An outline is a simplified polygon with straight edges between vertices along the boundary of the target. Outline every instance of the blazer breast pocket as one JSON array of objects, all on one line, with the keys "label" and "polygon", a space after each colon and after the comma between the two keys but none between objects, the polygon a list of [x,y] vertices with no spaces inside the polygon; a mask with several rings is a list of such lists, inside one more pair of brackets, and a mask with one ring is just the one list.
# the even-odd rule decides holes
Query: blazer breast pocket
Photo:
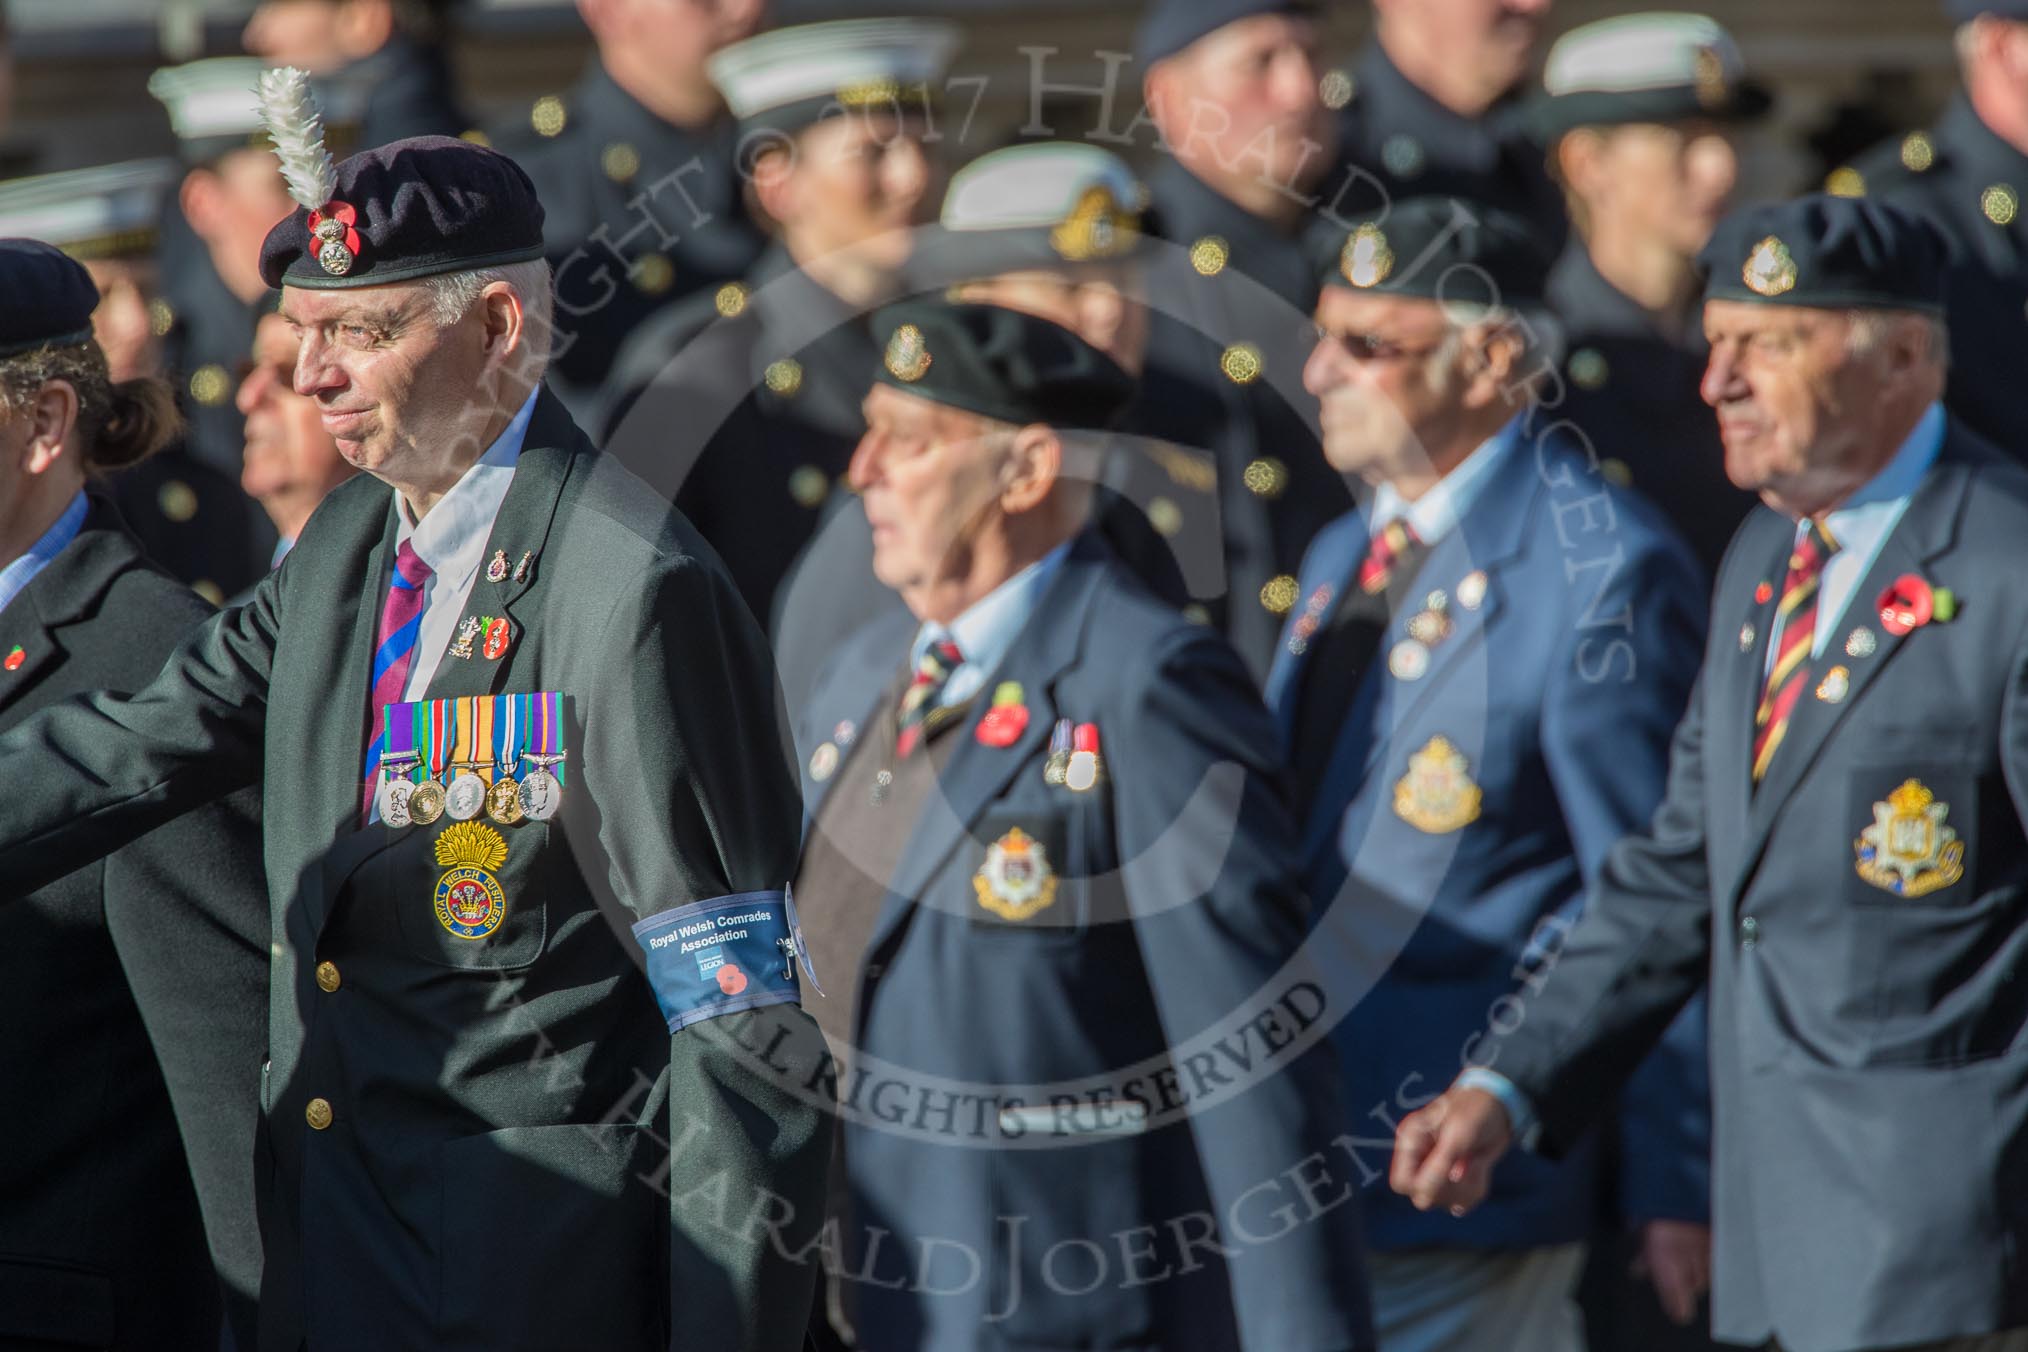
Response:
[{"label": "blazer breast pocket", "polygon": [[1855,767],[1850,776],[1845,819],[1852,833],[1852,855],[1846,870],[1847,896],[1861,906],[1949,906],[1973,900],[1980,831],[1980,793],[1975,771],[1943,760],[1897,760]]},{"label": "blazer breast pocket", "polygon": [[549,834],[548,824],[528,821],[505,827],[482,819],[407,828],[398,842],[357,872],[349,883],[354,892],[372,889],[378,905],[394,908],[394,926],[408,955],[430,964],[459,969],[511,970],[529,966],[540,956],[546,941],[545,893],[551,889],[543,857]]},{"label": "blazer breast pocket", "polygon": [[1057,809],[1028,810],[1000,809],[984,815],[975,831],[974,867],[963,906],[977,935],[1011,942],[1074,941],[1082,936],[1088,922],[1090,880],[1083,876],[1087,824],[1081,811]]}]

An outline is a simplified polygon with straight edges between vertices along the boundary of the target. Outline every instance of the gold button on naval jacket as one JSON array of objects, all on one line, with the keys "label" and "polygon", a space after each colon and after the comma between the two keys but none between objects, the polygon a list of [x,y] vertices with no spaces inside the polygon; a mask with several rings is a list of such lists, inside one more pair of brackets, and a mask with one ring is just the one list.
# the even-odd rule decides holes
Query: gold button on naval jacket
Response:
[{"label": "gold button on naval jacket", "polygon": [[673,264],[664,254],[645,254],[635,262],[630,272],[631,279],[637,290],[646,295],[654,296],[666,293],[675,282],[675,269]]},{"label": "gold button on naval jacket", "polygon": [[329,961],[323,961],[318,964],[315,970],[315,978],[320,989],[327,993],[335,992],[341,986],[341,976],[335,964]]},{"label": "gold button on naval jacket", "polygon": [[1285,614],[1291,609],[1296,598],[1298,585],[1295,577],[1284,574],[1270,579],[1261,589],[1259,596],[1260,602],[1265,609],[1276,614]]},{"label": "gold button on naval jacket", "polygon": [[640,169],[640,158],[638,152],[631,144],[621,141],[607,145],[601,156],[601,166],[607,177],[617,183],[631,182]]},{"label": "gold button on naval jacket", "polygon": [[2019,200],[2018,195],[2010,185],[2002,183],[1989,186],[1981,196],[1981,206],[1983,213],[1993,224],[2003,226],[2010,225],[2018,214]]},{"label": "gold button on naval jacket", "polygon": [[743,284],[738,282],[728,282],[718,289],[714,297],[714,305],[719,315],[728,318],[736,317],[745,310],[750,290]]},{"label": "gold button on naval jacket", "polygon": [[764,372],[764,383],[768,389],[779,396],[792,397],[800,390],[803,379],[803,371],[799,362],[792,358],[783,358],[769,365]]},{"label": "gold button on naval jacket", "polygon": [[1250,462],[1242,472],[1242,481],[1247,489],[1256,496],[1271,500],[1279,497],[1287,487],[1289,473],[1284,463],[1273,457],[1264,457]]},{"label": "gold button on naval jacket", "polygon": [[1221,369],[1228,379],[1237,384],[1246,385],[1257,379],[1262,372],[1262,356],[1259,348],[1249,343],[1238,343],[1226,348],[1220,358]]},{"label": "gold button on naval jacket", "polygon": [[174,524],[187,523],[195,517],[199,508],[199,501],[196,493],[190,485],[179,479],[171,479],[163,484],[158,492],[158,506],[164,516]]},{"label": "gold button on naval jacket", "polygon": [[305,1110],[305,1120],[312,1129],[320,1131],[327,1129],[333,1122],[333,1112],[330,1103],[322,1097],[315,1097],[308,1101]]},{"label": "gold button on naval jacket", "polygon": [[567,111],[562,99],[555,96],[543,96],[532,105],[530,119],[533,129],[541,136],[554,137],[562,132],[567,122]]},{"label": "gold button on naval jacket", "polygon": [[1214,235],[1208,235],[1198,239],[1191,247],[1190,258],[1194,270],[1204,277],[1214,276],[1223,270],[1229,260],[1230,252],[1228,243],[1224,238]]},{"label": "gold button on naval jacket", "polygon": [[189,389],[192,396],[203,407],[214,407],[222,405],[231,391],[230,377],[224,368],[216,363],[203,365],[189,379]]}]

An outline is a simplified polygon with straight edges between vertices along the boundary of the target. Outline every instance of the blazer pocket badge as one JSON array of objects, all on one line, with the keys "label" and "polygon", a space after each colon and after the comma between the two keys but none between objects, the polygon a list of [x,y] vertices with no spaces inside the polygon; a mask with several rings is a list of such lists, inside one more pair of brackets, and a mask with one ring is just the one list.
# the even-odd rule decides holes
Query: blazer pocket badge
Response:
[{"label": "blazer pocket badge", "polygon": [[1018,827],[1011,828],[990,846],[972,881],[978,901],[983,908],[1009,922],[1021,922],[1033,917],[1053,904],[1058,884],[1044,844]]},{"label": "blazer pocket badge", "polygon": [[439,879],[435,893],[435,912],[442,926],[454,936],[469,940],[483,939],[497,929],[504,919],[506,904],[503,890],[494,875],[508,855],[508,844],[497,830],[475,822],[461,821],[447,828],[434,843],[436,862],[449,868]]},{"label": "blazer pocket badge", "polygon": [[1409,758],[1407,771],[1394,787],[1394,813],[1421,832],[1436,835],[1456,831],[1476,820],[1480,814],[1482,791],[1468,775],[1468,759],[1440,734]]},{"label": "blazer pocket badge", "polygon": [[1917,780],[1909,779],[1873,807],[1875,822],[1863,830],[1855,843],[1857,875],[1865,882],[1904,898],[1920,897],[1955,883],[1963,876],[1964,844],[1945,822],[1949,808]]}]

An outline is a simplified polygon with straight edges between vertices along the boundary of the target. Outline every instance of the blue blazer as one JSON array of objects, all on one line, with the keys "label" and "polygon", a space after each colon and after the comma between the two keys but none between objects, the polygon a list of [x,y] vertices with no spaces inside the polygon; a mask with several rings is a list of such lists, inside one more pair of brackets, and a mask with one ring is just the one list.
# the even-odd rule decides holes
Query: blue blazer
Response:
[{"label": "blue blazer", "polygon": [[[1372,1346],[1351,1160],[1332,1143],[1344,1116],[1338,1069],[1319,1033],[1306,1053],[1297,1034],[1324,1021],[1307,973],[1290,967],[1306,931],[1273,725],[1237,656],[1217,633],[1184,620],[1141,587],[1094,534],[1083,536],[1049,581],[1022,635],[986,687],[1019,681],[1029,721],[1009,746],[977,737],[987,697],[948,736],[960,739],[904,845],[858,971],[816,973],[827,999],[859,997],[843,1141],[853,1215],[840,1245],[857,1327],[869,1347],[948,1352],[1081,1347],[1340,1352]],[[891,622],[865,630],[816,681],[800,734],[807,801],[869,790],[851,761],[821,782],[808,775],[812,754],[844,719],[864,727],[905,659],[912,625]],[[989,907],[981,885],[1015,828],[1043,848],[1056,893],[1038,909]],[[1060,716],[1098,725],[1107,778],[1083,793],[1044,781],[1051,729]]]},{"label": "blue blazer", "polygon": [[[1489,1201],[1465,1220],[1418,1212],[1384,1185],[1395,1123],[1443,1090],[1466,1065],[1487,1063],[1492,1034],[1524,1019],[1610,846],[1646,823],[1663,796],[1669,740],[1690,696],[1704,631],[1705,584],[1686,549],[1647,501],[1606,481],[1581,451],[1557,435],[1538,439],[1518,418],[1502,433],[1497,462],[1457,525],[1432,547],[1414,583],[1418,598],[1440,591],[1451,632],[1427,648],[1427,671],[1389,668],[1421,604],[1403,605],[1356,689],[1294,708],[1306,657],[1287,630],[1266,690],[1287,742],[1326,737],[1334,744],[1316,801],[1301,806],[1305,878],[1341,996],[1356,1006],[1335,1031],[1351,1085],[1353,1131],[1368,1143],[1367,1237],[1376,1248],[1528,1246],[1578,1241],[1594,1229],[1602,1161],[1595,1139],[1556,1164],[1528,1156],[1502,1163]],[[1702,1008],[1689,1012],[1623,1105],[1619,1206],[1630,1219],[1706,1217],[1709,1139]],[[1350,587],[1371,531],[1357,511],[1328,526],[1305,558],[1296,616],[1319,587]]]}]

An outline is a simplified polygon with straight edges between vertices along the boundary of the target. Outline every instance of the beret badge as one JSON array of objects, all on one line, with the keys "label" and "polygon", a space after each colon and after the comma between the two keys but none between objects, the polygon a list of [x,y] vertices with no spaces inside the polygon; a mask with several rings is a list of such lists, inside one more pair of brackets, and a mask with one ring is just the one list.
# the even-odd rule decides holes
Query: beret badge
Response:
[{"label": "beret badge", "polygon": [[1778,237],[1768,236],[1756,245],[1743,267],[1742,276],[1746,286],[1760,296],[1771,298],[1779,296],[1793,289],[1798,279],[1798,269],[1790,249]]},{"label": "beret badge", "polygon": [[305,226],[318,263],[328,275],[343,276],[351,271],[362,250],[355,207],[333,199],[337,188],[336,169],[325,143],[323,122],[306,73],[291,66],[262,72],[257,92],[264,124],[273,143],[290,197],[309,212]]},{"label": "beret badge", "polygon": [[1364,289],[1379,285],[1387,279],[1393,270],[1395,257],[1385,235],[1378,226],[1370,223],[1359,226],[1348,239],[1340,254],[1340,267],[1345,278],[1355,287]]},{"label": "beret badge", "polygon": [[324,209],[311,211],[306,226],[317,245],[317,260],[326,272],[336,277],[348,274],[360,252],[361,242],[355,227],[357,218],[356,211],[350,204],[335,201],[326,204]]},{"label": "beret badge", "polygon": [[921,330],[915,324],[903,324],[894,333],[888,345],[885,356],[886,369],[898,379],[910,383],[921,380],[932,364],[932,357],[928,350]]},{"label": "beret badge", "polygon": [[1109,189],[1101,184],[1085,189],[1066,218],[1051,231],[1049,241],[1055,252],[1067,261],[1077,262],[1116,257],[1130,250],[1139,232],[1139,225],[1135,216],[1123,208]]}]

